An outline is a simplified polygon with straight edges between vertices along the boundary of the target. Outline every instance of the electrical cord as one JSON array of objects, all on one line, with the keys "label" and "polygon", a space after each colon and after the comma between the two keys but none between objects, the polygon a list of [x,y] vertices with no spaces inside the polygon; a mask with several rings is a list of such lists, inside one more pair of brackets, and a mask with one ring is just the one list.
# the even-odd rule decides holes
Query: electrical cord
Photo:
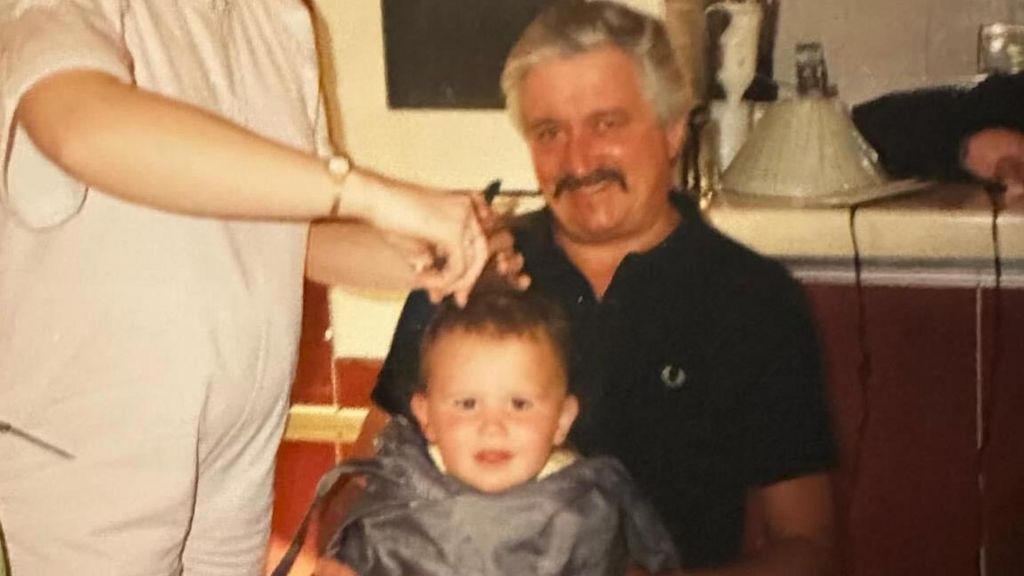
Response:
[{"label": "electrical cord", "polygon": [[[864,445],[872,414],[871,384],[873,372],[873,364],[868,341],[867,324],[866,296],[863,281],[863,265],[855,223],[860,204],[855,204],[849,207],[848,226],[852,244],[854,281],[856,304],[856,338],[859,352],[857,368],[857,379],[861,402],[861,412],[854,430],[853,454],[849,477],[850,483],[848,505],[848,513],[852,516],[859,494],[865,450]],[[847,522],[847,541],[853,541],[852,522]],[[854,555],[849,555],[850,563],[854,562]],[[852,564],[849,571],[855,573]]]},{"label": "electrical cord", "polygon": [[[998,394],[998,376],[1001,363],[1002,317],[1002,262],[998,221],[1000,215],[1005,206],[1005,197],[1006,187],[998,183],[988,183],[983,186],[991,208],[990,228],[991,234],[994,282],[991,311],[991,328],[988,332],[990,343],[988,356],[984,357],[979,353],[978,361],[981,366],[980,370],[977,403],[978,434],[975,461],[975,469],[978,482],[978,493],[980,504],[978,508],[979,544],[979,562],[983,574],[986,561],[985,544],[988,540],[988,531],[985,509],[986,488],[985,483],[985,474],[987,455],[991,437],[992,417]],[[978,337],[980,350],[984,350],[984,323],[979,319]],[[984,308],[979,307],[979,316]],[[983,302],[983,292],[979,298]]]},{"label": "electrical cord", "polygon": [[[998,375],[1001,363],[1002,311],[1002,263],[998,219],[1004,207],[1005,186],[997,184],[987,184],[984,189],[991,207],[990,223],[994,280],[992,304],[989,354],[981,371],[981,381],[978,399],[978,439],[975,465],[978,479],[979,498],[983,503],[985,494],[984,477],[986,456],[990,441],[992,415],[998,392]],[[859,355],[857,370],[858,389],[861,397],[861,411],[854,432],[852,461],[849,476],[850,488],[848,507],[852,514],[859,496],[862,480],[866,438],[872,419],[872,389],[873,363],[868,341],[866,299],[863,277],[863,262],[856,230],[856,218],[860,204],[850,206],[848,222],[853,251],[853,265],[856,302],[856,333]],[[982,555],[987,538],[984,505],[979,508],[980,519],[979,550]],[[846,535],[849,542],[854,540],[852,531]],[[847,522],[847,530],[851,530],[852,522]],[[984,335],[979,327],[979,340]],[[978,362],[984,359],[979,355]]]}]

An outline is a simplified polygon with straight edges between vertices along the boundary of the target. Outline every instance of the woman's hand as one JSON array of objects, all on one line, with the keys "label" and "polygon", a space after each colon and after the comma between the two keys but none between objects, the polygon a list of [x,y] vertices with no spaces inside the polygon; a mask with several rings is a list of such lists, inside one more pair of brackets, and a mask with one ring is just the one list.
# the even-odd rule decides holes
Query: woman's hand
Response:
[{"label": "woman's hand", "polygon": [[[472,199],[468,194],[441,192],[353,170],[346,179],[346,188],[360,190],[358,202],[366,204],[358,212],[370,223],[389,235],[389,242],[403,254],[416,274],[417,286],[427,289],[434,302],[451,293],[459,304],[463,304],[489,258],[488,242]],[[349,186],[349,180],[357,179],[358,186]]]},{"label": "woman's hand", "polygon": [[452,265],[449,254],[432,240],[391,232],[385,232],[385,239],[402,257],[415,272],[418,286],[426,289],[435,303],[452,292],[460,304],[464,304],[470,292],[481,284],[500,284],[516,290],[524,290],[530,285],[530,277],[523,272],[524,259],[515,249],[513,236],[508,227],[509,215],[497,212],[491,208],[479,193],[462,194],[450,193],[443,196],[439,193],[427,191],[423,193],[438,195],[436,199],[468,199],[476,222],[468,222],[467,226],[477,225],[486,239],[486,249],[478,252],[475,246],[472,254],[467,256],[475,259],[479,255],[483,256],[485,268],[474,276],[471,269],[463,278],[465,282],[457,282],[457,288],[450,288],[441,277]]}]

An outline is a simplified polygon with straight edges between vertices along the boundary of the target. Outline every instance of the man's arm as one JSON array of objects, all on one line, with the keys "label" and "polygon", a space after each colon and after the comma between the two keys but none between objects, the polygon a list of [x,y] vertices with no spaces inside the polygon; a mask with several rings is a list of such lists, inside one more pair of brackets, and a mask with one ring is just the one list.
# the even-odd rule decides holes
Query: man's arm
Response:
[{"label": "man's arm", "polygon": [[[758,509],[757,526],[747,526],[757,531],[757,544],[743,559],[723,567],[711,569],[685,570],[660,574],[656,576],[823,576],[833,574],[835,559],[835,528],[830,479],[823,473],[784,481],[756,490],[752,493],[751,504]],[[647,572],[635,568],[628,576],[647,576]],[[327,573],[326,576],[346,576],[345,573]]]},{"label": "man's arm", "polygon": [[753,528],[763,530],[761,545],[739,562],[720,569],[685,572],[686,576],[743,576],[747,575],[770,576],[815,576],[832,574],[835,551],[835,522],[830,479],[826,474],[821,473],[784,481],[756,490],[751,497],[763,513],[763,523]]}]

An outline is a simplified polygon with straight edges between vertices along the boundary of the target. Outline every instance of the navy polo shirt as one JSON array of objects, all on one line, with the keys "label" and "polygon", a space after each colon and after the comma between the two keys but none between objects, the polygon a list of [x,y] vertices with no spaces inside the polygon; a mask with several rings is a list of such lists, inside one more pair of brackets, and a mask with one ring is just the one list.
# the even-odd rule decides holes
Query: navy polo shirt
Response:
[{"label": "navy polo shirt", "polygon": [[[530,290],[539,290],[564,305],[573,329],[570,386],[580,399],[581,410],[569,439],[583,455],[611,455],[620,459],[663,517],[686,567],[714,566],[737,558],[741,550],[747,489],[829,469],[834,463],[834,446],[823,386],[822,366],[816,333],[801,289],[782,266],[739,245],[705,223],[691,199],[675,193],[672,201],[682,216],[681,223],[661,244],[646,252],[629,254],[620,264],[602,300],[598,301],[586,280],[554,242],[550,211],[542,210],[519,218],[512,229],[533,281]],[[408,298],[373,395],[374,402],[390,412],[409,415],[409,401],[417,379],[419,338],[435,309],[419,291]]]}]

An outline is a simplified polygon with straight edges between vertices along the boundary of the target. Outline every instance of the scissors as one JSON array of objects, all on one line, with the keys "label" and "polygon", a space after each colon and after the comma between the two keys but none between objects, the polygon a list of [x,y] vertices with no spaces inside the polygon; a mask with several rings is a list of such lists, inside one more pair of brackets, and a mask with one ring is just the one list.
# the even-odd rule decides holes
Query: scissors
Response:
[{"label": "scissors", "polygon": [[495,179],[486,186],[483,191],[483,196],[485,201],[488,205],[492,204],[494,199],[500,192],[502,181],[499,179]]}]

